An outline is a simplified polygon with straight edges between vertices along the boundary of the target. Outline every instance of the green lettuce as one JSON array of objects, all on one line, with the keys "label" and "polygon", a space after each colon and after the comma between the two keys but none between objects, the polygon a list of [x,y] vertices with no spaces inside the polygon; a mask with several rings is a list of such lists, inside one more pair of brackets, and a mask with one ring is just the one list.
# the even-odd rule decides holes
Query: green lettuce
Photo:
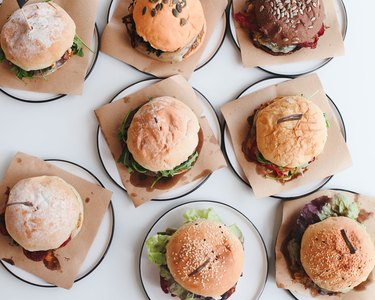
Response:
[{"label": "green lettuce", "polygon": [[166,265],[166,245],[169,240],[170,236],[166,235],[157,234],[149,238],[146,242],[146,247],[148,251],[148,259],[155,264],[159,266],[164,265]]},{"label": "green lettuce", "polygon": [[211,220],[215,221],[222,222],[222,221],[218,215],[212,208],[207,208],[209,209],[203,209],[199,210],[195,209],[189,209],[183,216],[185,223],[193,222],[200,219],[204,219]]},{"label": "green lettuce", "polygon": [[358,217],[359,213],[359,209],[358,205],[354,202],[350,200],[342,194],[335,194],[331,202],[328,203],[323,206],[321,211],[317,213],[321,221],[329,217],[342,216],[343,216],[356,220]]}]

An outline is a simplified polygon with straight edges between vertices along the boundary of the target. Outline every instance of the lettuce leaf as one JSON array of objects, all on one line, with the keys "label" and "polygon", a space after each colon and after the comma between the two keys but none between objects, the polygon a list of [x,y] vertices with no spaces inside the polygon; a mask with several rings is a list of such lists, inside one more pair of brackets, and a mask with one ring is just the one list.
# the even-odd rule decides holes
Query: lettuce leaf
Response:
[{"label": "lettuce leaf", "polygon": [[351,201],[346,197],[342,194],[335,194],[334,197],[331,202],[323,206],[321,210],[318,214],[318,215],[321,221],[329,217],[336,216],[344,216],[355,220],[358,218],[359,212],[359,208],[357,204],[355,202]]},{"label": "lettuce leaf", "polygon": [[199,210],[195,209],[189,209],[183,216],[185,223],[193,222],[200,219],[204,219],[211,220],[215,221],[222,222],[222,221],[218,215],[212,208],[207,208],[209,209],[203,209]]},{"label": "lettuce leaf", "polygon": [[149,238],[146,242],[146,247],[148,251],[148,257],[150,261],[159,266],[164,265],[166,265],[166,245],[169,240],[170,236],[157,234]]}]

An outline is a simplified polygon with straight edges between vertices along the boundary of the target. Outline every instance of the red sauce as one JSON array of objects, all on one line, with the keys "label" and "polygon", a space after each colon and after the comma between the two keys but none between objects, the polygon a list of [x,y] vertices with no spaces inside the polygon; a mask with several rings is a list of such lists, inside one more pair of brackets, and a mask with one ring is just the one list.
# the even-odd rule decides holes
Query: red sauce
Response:
[{"label": "red sauce", "polygon": [[5,214],[3,213],[1,214],[0,215],[0,233],[5,236],[9,236],[9,234],[6,228],[5,221]]},{"label": "red sauce", "polygon": [[71,240],[71,236],[69,236],[69,237],[62,245],[61,244],[59,248],[61,248],[67,245]]},{"label": "red sauce", "polygon": [[23,252],[26,257],[31,260],[38,262],[38,261],[42,261],[47,255],[49,250],[45,251],[29,251],[25,249],[23,249]]},{"label": "red sauce", "polygon": [[12,258],[2,258],[2,260],[10,264],[11,265],[15,265],[15,264]]},{"label": "red sauce", "polygon": [[56,271],[61,270],[61,266],[58,259],[57,258],[54,253],[54,250],[49,250],[47,253],[47,254],[43,260],[43,262],[46,268],[52,271]]}]

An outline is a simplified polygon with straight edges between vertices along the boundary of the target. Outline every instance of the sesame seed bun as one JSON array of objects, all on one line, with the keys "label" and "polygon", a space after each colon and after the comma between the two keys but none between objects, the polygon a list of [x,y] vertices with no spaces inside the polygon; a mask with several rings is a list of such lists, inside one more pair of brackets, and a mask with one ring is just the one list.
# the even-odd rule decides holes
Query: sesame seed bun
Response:
[{"label": "sesame seed bun", "polygon": [[[301,96],[288,96],[284,97],[278,97],[256,115],[256,141],[259,150],[264,157],[271,162],[279,166],[291,168],[305,166],[322,152],[327,139],[327,128],[325,118],[323,113],[319,107],[311,101]],[[302,114],[302,118],[298,120],[282,122],[278,124],[277,122],[280,118],[295,114]]]},{"label": "sesame seed bun", "polygon": [[127,146],[135,161],[148,170],[155,172],[172,169],[184,162],[193,154],[197,147],[199,139],[198,134],[200,127],[197,117],[193,111],[184,103],[172,97],[164,96],[155,98],[143,105],[135,114],[128,129]]},{"label": "sesame seed bun", "polygon": [[[184,225],[174,233],[167,244],[166,253],[168,267],[175,281],[187,290],[193,293],[206,297],[218,298],[234,286],[240,278],[243,269],[244,257],[244,253],[242,245],[238,238],[232,234],[228,228],[223,224],[215,221],[203,220],[199,220]],[[195,271],[200,267],[202,268],[199,272]]]},{"label": "sesame seed bun", "polygon": [[[309,226],[303,236],[301,244],[301,261],[304,269],[310,278],[320,287],[329,291],[338,292],[346,292],[365,281],[375,266],[375,250],[374,243],[363,225],[352,219],[345,217],[330,217],[325,220]],[[354,254],[351,254],[349,248],[340,231],[344,229],[349,240],[356,250]]]},{"label": "sesame seed bun", "polygon": [[[177,61],[186,58],[198,50],[201,45],[205,35],[206,29],[206,22],[202,6],[200,0],[189,0],[185,2],[181,1],[174,5],[171,0],[166,5],[164,1],[154,2],[147,0],[135,0],[133,10],[133,17],[137,33],[144,41],[149,43],[155,49],[165,52],[165,54],[158,55],[145,49],[144,45],[140,45],[138,50],[159,60],[166,61]],[[182,9],[178,13],[176,7],[182,3]],[[162,5],[162,9],[156,9],[156,5]],[[183,5],[186,2],[186,6]]]},{"label": "sesame seed bun", "polygon": [[[68,14],[59,6],[56,3],[44,2],[25,5],[23,8],[23,16],[21,9],[15,11],[4,25],[2,29],[0,38],[1,46],[7,60],[26,71],[39,70],[52,66],[61,59],[67,50],[71,48],[76,31],[76,27],[74,22]],[[26,16],[32,29],[30,30],[25,20],[24,15]]]},{"label": "sesame seed bun", "polygon": [[[20,245],[25,249],[29,251],[41,251],[59,248],[65,241],[76,236],[80,230],[83,222],[83,206],[81,198],[77,191],[69,184],[59,177],[53,176],[40,176],[21,180],[11,189],[5,212],[5,222],[7,230],[11,237]],[[18,204],[11,205],[14,203],[24,203]]]}]

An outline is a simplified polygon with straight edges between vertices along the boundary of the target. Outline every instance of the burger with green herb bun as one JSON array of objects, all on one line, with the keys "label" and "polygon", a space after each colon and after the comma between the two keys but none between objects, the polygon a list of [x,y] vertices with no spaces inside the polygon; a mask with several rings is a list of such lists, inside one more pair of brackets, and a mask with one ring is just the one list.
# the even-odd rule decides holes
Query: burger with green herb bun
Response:
[{"label": "burger with green herb bun", "polygon": [[74,55],[83,56],[83,43],[80,38],[76,35],[76,27],[75,23],[65,10],[55,3],[51,1],[47,2],[28,4],[17,10],[12,14],[2,28],[0,36],[1,47],[0,52],[0,62],[9,62],[12,71],[14,71],[19,79],[28,78],[32,78],[35,76],[46,76],[52,73],[61,67]]},{"label": "burger with green herb bun", "polygon": [[167,62],[178,62],[183,60],[197,51],[202,44],[206,33],[206,22],[202,6],[200,0],[134,0],[129,8],[130,14],[123,19],[128,31],[131,41],[132,47],[144,54],[156,60]]},{"label": "burger with green herb bun", "polygon": [[174,98],[167,96],[152,99],[140,107],[128,113],[125,117],[120,127],[119,136],[123,149],[119,161],[125,165],[130,173],[137,172],[155,178],[152,187],[163,177],[172,177],[187,171],[192,168],[198,156],[197,148],[199,141],[199,136],[200,126],[196,115],[186,104]]}]

